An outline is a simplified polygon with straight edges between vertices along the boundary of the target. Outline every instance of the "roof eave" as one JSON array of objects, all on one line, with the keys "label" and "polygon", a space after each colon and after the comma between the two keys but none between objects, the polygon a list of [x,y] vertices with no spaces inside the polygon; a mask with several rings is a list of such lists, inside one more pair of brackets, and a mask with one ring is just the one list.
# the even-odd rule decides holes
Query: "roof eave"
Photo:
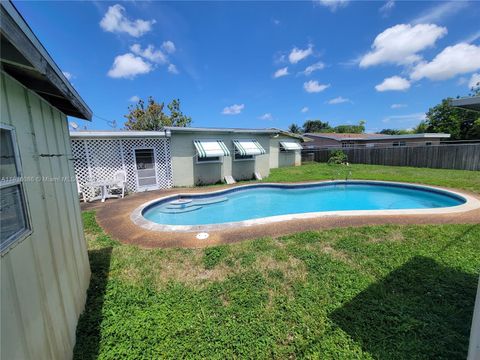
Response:
[{"label": "roof eave", "polygon": [[[2,1],[0,7],[1,17],[0,28],[2,34],[26,60],[21,62],[10,61],[4,53],[1,60],[3,69],[26,86],[36,92],[65,114],[88,120],[92,119],[92,111],[76,91],[40,42],[14,5],[9,1]],[[41,91],[46,88],[55,89],[55,93],[52,91]],[[29,64],[25,67],[25,62]]]}]

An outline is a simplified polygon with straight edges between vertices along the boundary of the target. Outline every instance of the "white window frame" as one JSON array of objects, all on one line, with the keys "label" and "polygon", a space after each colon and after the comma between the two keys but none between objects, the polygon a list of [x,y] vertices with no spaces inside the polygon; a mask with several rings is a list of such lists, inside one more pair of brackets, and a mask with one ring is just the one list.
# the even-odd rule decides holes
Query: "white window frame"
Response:
[{"label": "white window frame", "polygon": [[195,157],[196,159],[196,164],[206,164],[223,163],[223,157],[225,156],[217,156],[214,158],[218,158],[218,160],[204,160],[206,161],[199,160],[198,154],[197,153]]},{"label": "white window frame", "polygon": [[256,155],[243,155],[246,156],[250,156],[249,158],[237,159],[237,155],[242,156],[235,149],[234,153],[233,160],[237,162],[246,161],[255,161],[255,159]]},{"label": "white window frame", "polygon": [[15,179],[3,181],[0,178],[0,189],[19,186],[20,191],[20,195],[22,199],[20,206],[24,214],[25,222],[25,227],[9,237],[2,246],[4,248],[0,248],[2,256],[10,250],[14,246],[32,234],[31,222],[28,203],[22,180],[23,172],[22,170],[20,157],[15,128],[6,124],[0,123],[0,128],[9,131],[10,133],[17,174]]},{"label": "white window frame", "polygon": [[[226,156],[218,156],[219,159],[218,160],[206,161],[199,161],[198,152],[197,154],[196,149],[194,145],[195,151],[195,159],[196,164],[208,164],[219,163],[223,163],[224,159],[222,159]],[[219,141],[223,142],[223,140],[219,139],[196,139],[193,141]]]},{"label": "white window frame", "polygon": [[[133,148],[132,147],[134,164],[135,178],[138,191],[146,191],[150,190],[159,189],[158,179],[157,168],[157,163],[155,147],[134,147]],[[136,157],[136,150],[153,150],[154,168],[153,167],[155,174],[155,185],[148,185],[140,186],[139,183],[137,164]]]}]

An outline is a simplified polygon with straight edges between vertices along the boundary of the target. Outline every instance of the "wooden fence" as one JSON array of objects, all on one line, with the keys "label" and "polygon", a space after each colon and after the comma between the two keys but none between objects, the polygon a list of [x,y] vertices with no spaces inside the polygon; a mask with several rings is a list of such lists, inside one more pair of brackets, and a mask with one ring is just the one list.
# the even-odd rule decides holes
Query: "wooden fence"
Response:
[{"label": "wooden fence", "polygon": [[[480,170],[480,143],[473,144],[458,144],[431,146],[399,147],[377,148],[341,148],[348,157],[348,162],[353,163],[398,166],[404,166],[451,169],[472,170]],[[304,149],[302,152],[302,163],[314,161],[317,162],[327,162],[331,152],[334,149]]]}]

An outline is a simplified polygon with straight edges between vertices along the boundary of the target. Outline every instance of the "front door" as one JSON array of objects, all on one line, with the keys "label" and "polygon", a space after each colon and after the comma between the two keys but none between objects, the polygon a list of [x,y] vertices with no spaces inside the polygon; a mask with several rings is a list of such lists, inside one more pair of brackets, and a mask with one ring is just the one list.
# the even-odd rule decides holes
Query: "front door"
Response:
[{"label": "front door", "polygon": [[156,176],[155,164],[154,149],[145,148],[143,149],[135,149],[135,159],[137,176],[137,180],[138,190],[144,190],[157,189],[158,187]]}]

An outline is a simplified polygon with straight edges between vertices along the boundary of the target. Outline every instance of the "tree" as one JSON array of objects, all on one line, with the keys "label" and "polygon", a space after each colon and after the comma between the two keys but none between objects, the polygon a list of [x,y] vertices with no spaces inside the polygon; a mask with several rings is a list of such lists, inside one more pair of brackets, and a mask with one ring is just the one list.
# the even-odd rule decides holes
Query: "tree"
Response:
[{"label": "tree", "polygon": [[302,128],[298,125],[294,123],[293,123],[289,126],[288,131],[295,134],[298,134],[302,132]]},{"label": "tree", "polygon": [[378,132],[379,134],[392,135],[400,135],[411,134],[412,132],[412,130],[396,129],[383,129],[379,132]]},{"label": "tree", "polygon": [[426,114],[426,120],[420,123],[415,132],[447,133],[451,134],[451,138],[455,140],[474,139],[479,138],[480,132],[480,115],[475,112],[454,107],[450,105],[450,99],[443,99],[441,103],[430,109]]},{"label": "tree", "polygon": [[303,131],[306,133],[325,132],[332,131],[332,129],[328,122],[323,122],[320,120],[307,120],[303,125]]},{"label": "tree", "polygon": [[358,125],[341,125],[337,126],[334,128],[334,132],[339,133],[363,133],[365,130],[365,124],[366,122],[362,120],[363,121],[360,121]]},{"label": "tree", "polygon": [[167,107],[170,112],[170,116],[164,112],[164,103],[157,103],[152,97],[148,97],[147,104],[142,100],[140,99],[137,104],[129,106],[128,111],[130,112],[124,116],[128,120],[125,123],[125,128],[129,130],[149,131],[158,131],[167,126],[189,127],[191,123],[191,117],[188,117],[183,114],[180,109],[180,102],[178,99],[174,99]]}]

